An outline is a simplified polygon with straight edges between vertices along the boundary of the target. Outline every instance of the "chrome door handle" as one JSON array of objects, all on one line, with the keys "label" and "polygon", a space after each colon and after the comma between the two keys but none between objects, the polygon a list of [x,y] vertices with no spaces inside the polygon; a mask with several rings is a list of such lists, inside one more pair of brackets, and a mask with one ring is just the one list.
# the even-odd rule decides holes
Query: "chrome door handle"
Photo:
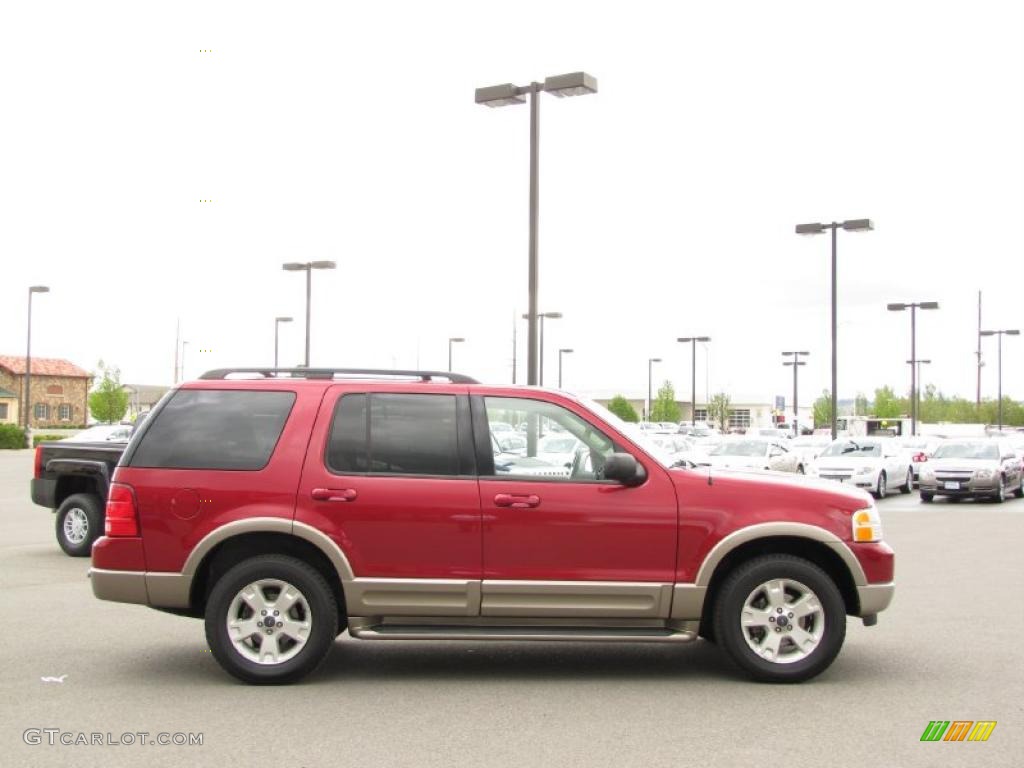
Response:
[{"label": "chrome door handle", "polygon": [[540,505],[541,500],[539,496],[532,494],[511,494],[501,493],[494,496],[494,501],[495,505],[500,507],[523,508],[534,508]]},{"label": "chrome door handle", "polygon": [[332,502],[349,502],[353,501],[357,498],[358,494],[356,490],[351,488],[341,489],[315,488],[311,492],[311,496],[314,500]]}]

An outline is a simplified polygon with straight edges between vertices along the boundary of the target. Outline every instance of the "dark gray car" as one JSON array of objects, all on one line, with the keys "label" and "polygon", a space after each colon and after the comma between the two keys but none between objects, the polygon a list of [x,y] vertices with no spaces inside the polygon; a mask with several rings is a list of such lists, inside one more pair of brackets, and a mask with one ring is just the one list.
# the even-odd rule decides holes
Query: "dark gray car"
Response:
[{"label": "dark gray car", "polygon": [[939,445],[931,459],[921,464],[919,485],[922,502],[931,502],[935,496],[989,498],[1001,503],[1011,491],[1018,497],[1024,497],[1020,456],[1005,441],[990,439],[972,440],[949,440]]}]

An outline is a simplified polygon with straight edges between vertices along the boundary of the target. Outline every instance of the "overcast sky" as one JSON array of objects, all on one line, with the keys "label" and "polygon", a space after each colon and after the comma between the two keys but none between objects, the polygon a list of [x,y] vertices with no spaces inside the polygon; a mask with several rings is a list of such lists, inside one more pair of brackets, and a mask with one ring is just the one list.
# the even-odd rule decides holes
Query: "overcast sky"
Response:
[{"label": "overcast sky", "polygon": [[[694,3],[296,3],[6,2],[0,17],[0,105],[0,353],[25,354],[26,286],[48,284],[53,292],[35,299],[33,351],[93,368],[99,359],[121,366],[124,382],[171,383],[177,318],[188,345],[186,377],[216,366],[272,363],[274,315],[293,315],[297,322],[282,328],[282,364],[302,362],[304,279],[280,269],[282,261],[335,259],[338,271],[314,273],[312,364],[446,368],[448,336],[468,337],[455,351],[456,368],[490,382],[510,382],[512,318],[526,309],[528,108],[487,109],[473,103],[474,87],[582,70],[598,78],[598,95],[562,100],[543,95],[541,106],[541,309],[566,314],[548,325],[546,384],[556,383],[558,346],[577,350],[566,362],[566,389],[645,391],[648,357],[665,359],[655,373],[689,397],[689,351],[675,337],[710,334],[710,387],[740,396],[791,394],[780,350],[808,349],[800,388],[807,403],[829,383],[829,240],[794,236],[797,222],[871,217],[875,232],[839,235],[840,398],[887,384],[909,387],[910,316],[885,312],[890,301],[938,300],[942,310],[919,315],[918,356],[933,359],[924,380],[973,399],[977,290],[983,290],[985,326],[1024,327],[1024,13],[1020,2]],[[1004,389],[1024,398],[1024,337],[1004,346]],[[984,393],[995,392],[995,340],[986,340]],[[525,379],[525,327],[520,325],[520,382]],[[704,390],[704,352],[698,352],[698,390]]]}]

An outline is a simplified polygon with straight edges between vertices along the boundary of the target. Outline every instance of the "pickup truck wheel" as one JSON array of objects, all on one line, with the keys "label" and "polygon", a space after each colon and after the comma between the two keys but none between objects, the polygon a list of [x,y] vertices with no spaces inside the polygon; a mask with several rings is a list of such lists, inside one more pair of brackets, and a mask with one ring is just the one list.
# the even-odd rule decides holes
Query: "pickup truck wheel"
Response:
[{"label": "pickup truck wheel", "polygon": [[799,682],[820,674],[833,662],[844,641],[846,624],[845,607],[841,594],[833,581],[821,568],[804,559],[788,555],[767,555],[753,559],[733,572],[722,585],[715,607],[715,636],[734,662],[756,680],[767,682]]},{"label": "pickup truck wheel", "polygon": [[57,542],[67,555],[75,557],[88,557],[91,553],[92,544],[103,532],[103,506],[101,500],[93,494],[73,494],[65,499],[57,511],[55,525]]},{"label": "pickup truck wheel", "polygon": [[337,604],[328,585],[321,574],[309,565],[295,558],[281,555],[264,555],[245,560],[232,568],[213,585],[207,605],[205,616],[206,637],[213,655],[226,671],[244,682],[259,684],[277,684],[294,682],[313,671],[326,657],[332,646],[338,624]]}]

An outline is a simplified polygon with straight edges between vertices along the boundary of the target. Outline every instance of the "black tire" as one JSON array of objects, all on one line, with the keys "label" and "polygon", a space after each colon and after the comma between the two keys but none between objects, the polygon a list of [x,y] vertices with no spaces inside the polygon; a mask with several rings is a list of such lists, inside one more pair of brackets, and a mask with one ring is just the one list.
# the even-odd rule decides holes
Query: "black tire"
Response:
[{"label": "black tire", "polygon": [[[104,511],[103,504],[99,497],[93,494],[83,493],[68,496],[57,510],[55,525],[56,537],[59,545],[67,555],[74,557],[90,557],[92,544],[103,533],[104,523]],[[71,515],[73,520],[68,523],[72,530],[66,530],[65,522]],[[84,526],[84,538],[78,538],[82,533],[82,526]]]},{"label": "black tire", "polygon": [[909,494],[912,492],[913,484],[913,479],[912,470],[908,469],[905,483],[899,487],[900,493],[905,494]]},{"label": "black tire", "polygon": [[805,475],[805,470],[803,465],[801,463],[797,468],[796,472],[801,475]]},{"label": "black tire", "polygon": [[921,501],[925,503],[929,503],[933,502],[934,494],[926,492],[921,492],[920,497]]},{"label": "black tire", "polygon": [[[213,655],[225,671],[242,681],[254,684],[285,684],[297,681],[312,672],[327,656],[333,644],[338,626],[338,607],[332,592],[324,577],[311,566],[295,558],[281,555],[263,555],[248,559],[234,566],[213,585],[207,604],[205,615],[206,638]],[[247,658],[235,648],[227,630],[228,615],[236,595],[247,585],[263,579],[280,580],[292,585],[300,591],[308,603],[311,628],[304,645],[292,658],[275,664],[261,664]]]},{"label": "black tire", "polygon": [[881,470],[873,495],[880,500],[885,498],[887,494],[887,477],[885,472]]},{"label": "black tire", "polygon": [[1023,478],[1020,484],[1019,484],[1017,490],[1016,488],[1013,495],[1017,498],[1024,498],[1024,480]]},{"label": "black tire", "polygon": [[1006,485],[1004,477],[1000,477],[997,490],[991,498],[994,503],[1001,504],[1006,500]]},{"label": "black tire", "polygon": [[[789,555],[763,555],[743,564],[730,574],[720,588],[714,607],[715,638],[734,662],[754,679],[763,682],[792,683],[804,681],[821,673],[834,661],[843,644],[846,627],[845,605],[838,588],[829,576],[818,566],[804,559]],[[818,645],[806,658],[788,663],[771,662],[763,658],[748,646],[740,620],[745,600],[758,585],[775,578],[791,579],[804,585],[816,594],[823,610],[824,630]]]}]

